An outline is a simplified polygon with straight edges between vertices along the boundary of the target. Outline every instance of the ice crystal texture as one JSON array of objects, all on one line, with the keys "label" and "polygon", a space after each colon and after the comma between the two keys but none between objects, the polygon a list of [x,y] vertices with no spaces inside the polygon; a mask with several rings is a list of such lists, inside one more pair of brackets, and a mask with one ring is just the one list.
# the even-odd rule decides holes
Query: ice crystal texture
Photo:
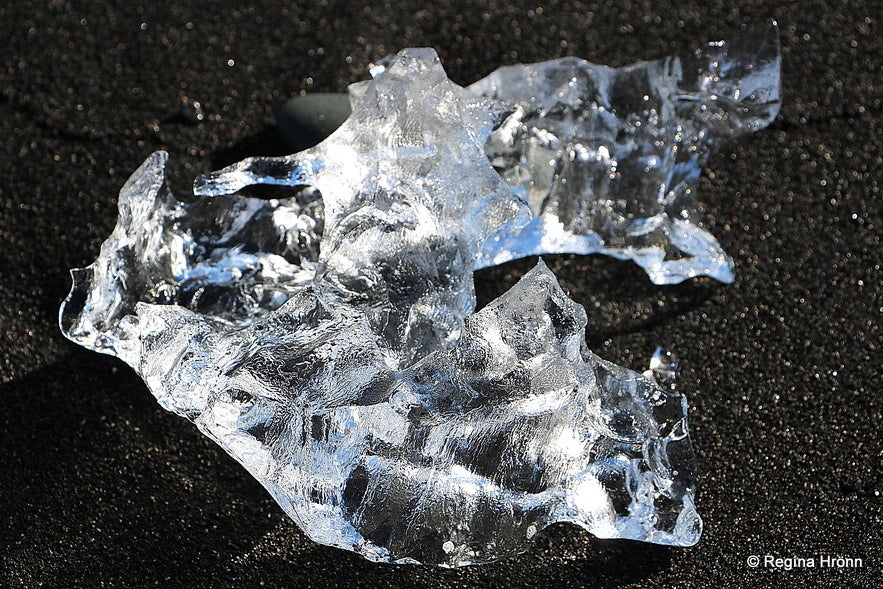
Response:
[{"label": "ice crystal texture", "polygon": [[[255,476],[312,540],[357,552],[372,560],[452,566],[486,562],[523,551],[538,532],[554,522],[571,522],[599,536],[687,546],[699,541],[702,523],[694,508],[694,460],[689,440],[684,397],[673,388],[598,358],[584,344],[585,310],[566,296],[542,261],[503,296],[474,313],[473,267],[594,239],[619,229],[597,224],[597,215],[578,227],[572,224],[589,211],[590,191],[564,195],[560,185],[588,160],[570,161],[577,144],[602,150],[587,137],[559,139],[557,151],[534,156],[547,146],[532,139],[543,124],[562,136],[561,119],[596,117],[600,102],[581,115],[534,111],[462,88],[448,80],[433,50],[408,49],[387,62],[374,79],[351,87],[353,113],[343,126],[315,148],[285,158],[254,158],[197,179],[195,202],[178,202],[165,186],[165,153],[152,154],[120,191],[118,224],[91,266],[73,271],[74,285],[59,314],[64,335],[87,348],[117,356],[134,368],[164,407],[191,420]],[[611,73],[605,83],[653,89],[653,77],[672,68],[644,65],[631,70],[636,82]],[[253,183],[305,187],[293,197],[257,199],[239,192]],[[631,153],[611,142],[607,150],[620,169],[636,169]],[[566,227],[557,239],[535,241],[551,219]],[[644,247],[622,233],[617,255]],[[551,93],[530,76],[518,83],[532,91]],[[646,234],[673,235],[665,223]],[[555,171],[536,168],[552,157]],[[489,80],[516,72],[503,69]]]},{"label": "ice crystal texture", "polygon": [[486,148],[491,162],[529,205],[536,218],[527,226],[503,235],[484,249],[479,266],[493,265],[530,254],[559,253],[602,253],[637,262],[657,284],[673,283],[704,274],[724,282],[733,281],[733,263],[710,233],[703,229],[696,213],[693,186],[709,156],[726,140],[766,127],[776,116],[780,106],[780,58],[777,26],[772,22],[768,27],[752,30],[734,43],[715,42],[689,56],[676,56],[614,69],[571,57],[537,64],[503,67],[468,88],[475,93],[513,103],[518,109],[492,136]]}]

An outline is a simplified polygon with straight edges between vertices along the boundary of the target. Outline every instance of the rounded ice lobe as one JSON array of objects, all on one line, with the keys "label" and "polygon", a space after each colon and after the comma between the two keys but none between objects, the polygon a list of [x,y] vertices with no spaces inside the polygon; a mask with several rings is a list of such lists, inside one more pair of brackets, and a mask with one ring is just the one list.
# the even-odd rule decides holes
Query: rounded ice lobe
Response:
[{"label": "rounded ice lobe", "polygon": [[[567,297],[542,261],[505,294],[476,313],[472,271],[504,250],[512,257],[534,253],[529,241],[518,241],[545,214],[488,155],[494,136],[528,119],[513,118],[511,104],[461,88],[448,80],[433,50],[404,50],[375,70],[375,79],[351,88],[353,115],[321,145],[285,158],[252,158],[197,179],[195,203],[178,202],[165,186],[166,153],[153,153],[120,191],[118,224],[91,266],[73,271],[74,287],[59,312],[64,335],[87,348],[120,357],[139,373],[162,406],[194,422],[256,477],[311,539],[380,561],[455,566],[488,562],[526,550],[537,533],[554,522],[571,522],[597,535],[688,547],[698,541],[703,526],[694,506],[694,458],[689,439],[684,396],[644,376],[597,358],[585,345],[586,311]],[[236,193],[251,184],[305,187],[298,195],[256,200]],[[597,146],[580,161],[605,156]]]}]

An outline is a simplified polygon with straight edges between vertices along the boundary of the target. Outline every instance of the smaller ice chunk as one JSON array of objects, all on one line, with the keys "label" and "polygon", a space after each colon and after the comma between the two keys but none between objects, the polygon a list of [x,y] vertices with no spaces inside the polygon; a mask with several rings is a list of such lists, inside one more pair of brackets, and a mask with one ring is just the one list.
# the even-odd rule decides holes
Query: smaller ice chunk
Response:
[{"label": "smaller ice chunk", "polygon": [[772,21],[768,26],[749,30],[742,38],[732,42],[714,42],[690,55],[639,63],[615,69],[571,57],[536,64],[504,66],[468,87],[474,93],[514,104],[516,112],[490,136],[486,150],[491,163],[531,208],[535,218],[528,226],[500,234],[484,248],[479,268],[534,254],[559,253],[601,253],[632,260],[645,269],[655,284],[674,283],[703,274],[724,282],[733,281],[733,262],[696,216],[694,185],[707,159],[724,141],[769,125],[780,108],[780,57],[777,25]]}]

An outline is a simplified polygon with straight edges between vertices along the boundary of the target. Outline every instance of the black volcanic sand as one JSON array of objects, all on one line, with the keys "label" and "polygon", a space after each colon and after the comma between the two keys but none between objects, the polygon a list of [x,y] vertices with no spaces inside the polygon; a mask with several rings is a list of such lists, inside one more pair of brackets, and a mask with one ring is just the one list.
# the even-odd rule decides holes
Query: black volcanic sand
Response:
[{"label": "black volcanic sand", "polygon": [[[458,2],[371,4],[360,8],[349,2],[286,8],[261,0],[239,10],[173,2],[15,2],[0,6],[0,90],[0,364],[3,436],[0,446],[0,585],[15,587],[207,587],[211,586],[358,587],[883,587],[881,301],[881,7],[877,2],[625,2],[477,8]],[[405,46],[435,46],[452,80],[467,84],[500,65],[572,55],[615,66],[691,49],[708,40],[734,37],[744,23],[762,23],[772,16],[781,24],[785,103],[772,127],[726,147],[711,159],[697,188],[706,224],[736,261],[737,280],[730,286],[703,279],[676,286],[654,287],[635,265],[598,256],[546,258],[563,285],[589,312],[588,342],[603,357],[641,371],[658,343],[671,346],[681,358],[680,388],[689,396],[692,436],[700,467],[698,508],[706,523],[703,539],[691,550],[597,539],[564,524],[544,531],[528,553],[494,565],[456,570],[372,564],[355,555],[310,543],[257,483],[189,423],[162,410],[133,371],[117,360],[81,349],[62,338],[56,325],[57,308],[69,289],[68,268],[90,264],[115,223],[117,193],[129,174],[155,149],[169,150],[171,185],[182,196],[196,175],[251,155],[287,152],[274,128],[275,112],[298,93],[341,90],[366,76],[366,64]],[[788,570],[746,566],[749,555],[814,558],[824,554],[862,558],[864,568]],[[533,264],[526,260],[476,274],[481,305],[503,291]],[[200,101],[206,118],[196,123],[191,102]]]}]

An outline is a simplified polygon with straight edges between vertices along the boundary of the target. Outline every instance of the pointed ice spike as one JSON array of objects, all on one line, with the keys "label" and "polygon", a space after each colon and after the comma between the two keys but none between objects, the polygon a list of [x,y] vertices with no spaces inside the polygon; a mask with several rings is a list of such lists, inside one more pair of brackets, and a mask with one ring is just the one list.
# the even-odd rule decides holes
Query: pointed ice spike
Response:
[{"label": "pointed ice spike", "polygon": [[281,158],[258,157],[248,158],[221,170],[201,176],[194,182],[194,194],[201,196],[215,196],[234,193],[250,185],[261,184],[293,186],[306,186],[314,183],[316,175],[315,163],[307,158],[303,160],[289,156]]}]

